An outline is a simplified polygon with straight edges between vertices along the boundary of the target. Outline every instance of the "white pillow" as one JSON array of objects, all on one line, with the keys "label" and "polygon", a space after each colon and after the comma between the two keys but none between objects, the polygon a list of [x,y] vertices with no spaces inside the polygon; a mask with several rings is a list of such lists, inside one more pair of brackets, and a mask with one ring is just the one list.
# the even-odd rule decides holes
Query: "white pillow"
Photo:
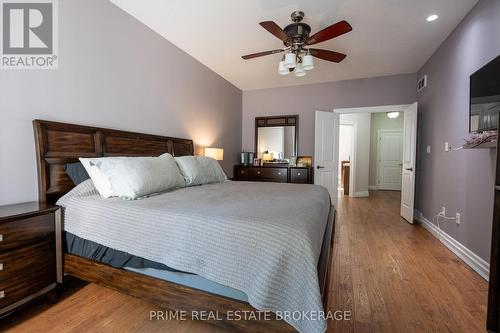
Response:
[{"label": "white pillow", "polygon": [[[111,192],[111,196],[117,196],[127,199],[137,199],[149,195],[185,186],[184,180],[173,158],[170,154],[164,154],[158,157],[113,157],[94,159],[90,159],[89,163],[93,172],[97,175],[97,181],[100,185],[95,185],[100,194],[104,197]],[[108,180],[110,185],[110,192],[106,192],[107,186],[106,180]],[[99,187],[104,187],[104,193],[101,193]],[[94,168],[98,170],[97,174]],[[93,181],[92,175],[89,174]]]},{"label": "white pillow", "polygon": [[107,198],[118,196],[116,195],[111,186],[110,178],[100,171],[96,164],[103,160],[108,158],[79,158],[80,161],[89,175],[93,182],[95,187],[102,197]]},{"label": "white pillow", "polygon": [[227,180],[227,176],[222,169],[218,161],[212,158],[199,156],[185,156],[181,157],[175,157],[175,161],[184,177],[187,186],[199,185],[204,184],[222,182]]}]

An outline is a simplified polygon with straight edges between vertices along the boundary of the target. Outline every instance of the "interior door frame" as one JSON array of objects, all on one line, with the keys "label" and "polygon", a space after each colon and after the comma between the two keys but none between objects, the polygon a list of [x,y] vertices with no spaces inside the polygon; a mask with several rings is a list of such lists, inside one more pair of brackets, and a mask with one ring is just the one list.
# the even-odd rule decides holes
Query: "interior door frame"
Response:
[{"label": "interior door frame", "polygon": [[[404,132],[404,128],[400,129],[380,129],[378,130],[377,139],[377,161],[376,168],[377,182],[376,186],[378,191],[380,188],[379,183],[380,185],[380,168],[381,154],[380,156],[381,148],[381,134],[386,133],[401,133],[402,137],[402,141],[403,140]],[[401,162],[402,164],[402,159]]]},{"label": "interior door frame", "polygon": [[[400,112],[403,116],[406,109],[414,103],[408,104],[385,105],[377,106],[360,107],[342,108],[337,108],[333,109],[333,113],[344,114],[362,113],[395,112]],[[337,137],[335,139],[337,143],[339,139],[339,132],[333,134]],[[334,180],[334,184],[338,184],[338,172]],[[354,188],[350,191],[354,193]],[[350,173],[354,174],[355,170]]]}]

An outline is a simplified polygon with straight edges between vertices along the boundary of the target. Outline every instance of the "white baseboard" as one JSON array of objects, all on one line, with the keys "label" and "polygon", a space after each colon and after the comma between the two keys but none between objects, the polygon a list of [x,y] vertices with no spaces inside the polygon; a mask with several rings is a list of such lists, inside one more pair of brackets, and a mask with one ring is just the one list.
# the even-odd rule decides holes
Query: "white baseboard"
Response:
[{"label": "white baseboard", "polygon": [[372,191],[378,190],[378,189],[377,185],[369,185],[369,190],[373,190]]},{"label": "white baseboard", "polygon": [[354,192],[353,197],[369,197],[369,192],[367,191],[357,191],[359,192]]},{"label": "white baseboard", "polygon": [[437,238],[451,251],[487,281],[488,281],[489,277],[489,264],[466,247],[462,244],[440,229],[434,224],[430,221],[424,217],[420,211],[416,210],[415,213],[415,219],[422,224],[422,226],[430,232],[433,236]]}]

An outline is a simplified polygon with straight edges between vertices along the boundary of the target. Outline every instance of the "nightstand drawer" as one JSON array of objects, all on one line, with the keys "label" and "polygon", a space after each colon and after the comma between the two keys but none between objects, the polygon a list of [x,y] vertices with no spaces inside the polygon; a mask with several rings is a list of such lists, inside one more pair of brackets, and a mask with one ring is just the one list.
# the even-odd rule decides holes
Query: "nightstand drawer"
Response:
[{"label": "nightstand drawer", "polygon": [[[15,259],[10,258],[4,262],[3,271],[0,271],[0,309],[10,305],[40,291],[56,282],[56,268],[54,250],[54,241],[46,241],[45,242],[9,254]],[[3,255],[0,260],[6,259],[7,255]]]},{"label": "nightstand drawer", "polygon": [[287,168],[269,168],[261,167],[263,168],[255,167],[257,168],[253,168],[253,180],[259,181],[280,182],[287,182],[288,175],[288,171]]},{"label": "nightstand drawer", "polygon": [[5,223],[0,223],[0,253],[35,243],[48,237],[53,237],[55,232],[54,217],[54,213],[40,215]]},{"label": "nightstand drawer", "polygon": [[17,250],[0,254],[0,284],[10,278],[17,278],[23,275],[30,275],[35,273],[39,270],[50,270],[55,272],[55,241],[53,236],[52,238]]},{"label": "nightstand drawer", "polygon": [[292,168],[290,171],[290,182],[293,183],[304,183],[304,184],[308,183],[308,169],[298,169]]}]

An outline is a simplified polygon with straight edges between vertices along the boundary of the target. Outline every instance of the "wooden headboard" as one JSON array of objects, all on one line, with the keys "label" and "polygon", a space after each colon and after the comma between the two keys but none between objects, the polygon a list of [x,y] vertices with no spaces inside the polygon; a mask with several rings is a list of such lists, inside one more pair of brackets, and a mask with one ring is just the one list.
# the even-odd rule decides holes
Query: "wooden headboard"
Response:
[{"label": "wooden headboard", "polygon": [[130,156],[156,156],[167,153],[177,156],[194,155],[194,146],[192,140],[131,132],[63,123],[40,120],[33,120],[37,158],[39,201],[43,202],[54,203],[63,195],[75,186],[64,170],[64,164],[68,163],[77,162],[79,157]]}]

